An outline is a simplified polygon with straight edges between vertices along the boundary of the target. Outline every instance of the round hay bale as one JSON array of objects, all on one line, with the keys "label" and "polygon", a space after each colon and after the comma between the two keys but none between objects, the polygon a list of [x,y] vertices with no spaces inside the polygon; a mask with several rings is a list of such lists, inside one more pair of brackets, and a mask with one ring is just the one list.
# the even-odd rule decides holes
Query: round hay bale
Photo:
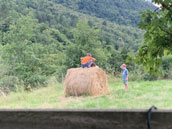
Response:
[{"label": "round hay bale", "polygon": [[107,78],[106,74],[102,69],[95,67],[93,68],[73,68],[68,70],[66,75],[64,84],[65,88],[65,96],[72,96],[89,95],[94,96],[106,94],[107,92]]}]

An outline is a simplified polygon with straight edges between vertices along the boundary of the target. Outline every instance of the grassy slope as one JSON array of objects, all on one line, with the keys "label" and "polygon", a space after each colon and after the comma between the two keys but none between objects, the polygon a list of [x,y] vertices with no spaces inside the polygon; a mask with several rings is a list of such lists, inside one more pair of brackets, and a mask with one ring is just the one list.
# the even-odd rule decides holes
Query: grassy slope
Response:
[{"label": "grassy slope", "polygon": [[25,92],[19,93],[11,93],[9,96],[5,97],[0,96],[0,108],[118,108],[122,109],[124,108],[131,109],[129,108],[142,109],[146,109],[155,104],[158,108],[163,109],[168,109],[172,108],[172,103],[170,98],[172,98],[172,81],[168,81],[144,82],[130,82],[129,85],[129,91],[125,91],[123,85],[120,80],[116,80],[114,84],[112,81],[109,85],[110,86],[109,90],[109,94],[105,96],[95,97],[84,96],[82,97],[73,97],[65,98],[64,95],[63,91],[63,87],[61,84],[55,85],[45,88],[40,89],[29,93]]}]

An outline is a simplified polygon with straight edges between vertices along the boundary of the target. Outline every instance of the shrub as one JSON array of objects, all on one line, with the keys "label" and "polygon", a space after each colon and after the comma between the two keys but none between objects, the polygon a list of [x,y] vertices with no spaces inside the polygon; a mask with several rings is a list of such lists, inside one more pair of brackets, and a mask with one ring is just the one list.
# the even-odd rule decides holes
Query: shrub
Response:
[{"label": "shrub", "polygon": [[169,56],[164,56],[162,59],[162,71],[164,75],[164,78],[171,79],[172,79],[172,55],[167,55]]},{"label": "shrub", "polygon": [[16,91],[17,90],[19,85],[19,81],[17,77],[13,76],[3,76],[0,80],[0,89],[5,92],[8,93],[11,91]]}]

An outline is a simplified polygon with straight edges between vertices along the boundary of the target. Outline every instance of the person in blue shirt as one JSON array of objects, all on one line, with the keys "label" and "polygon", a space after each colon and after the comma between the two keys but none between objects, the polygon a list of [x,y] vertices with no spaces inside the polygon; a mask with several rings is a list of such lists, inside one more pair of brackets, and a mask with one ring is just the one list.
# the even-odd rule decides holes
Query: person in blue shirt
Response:
[{"label": "person in blue shirt", "polygon": [[129,73],[126,67],[126,64],[122,64],[120,67],[122,70],[122,76],[123,82],[125,86],[125,89],[128,90],[128,73]]}]

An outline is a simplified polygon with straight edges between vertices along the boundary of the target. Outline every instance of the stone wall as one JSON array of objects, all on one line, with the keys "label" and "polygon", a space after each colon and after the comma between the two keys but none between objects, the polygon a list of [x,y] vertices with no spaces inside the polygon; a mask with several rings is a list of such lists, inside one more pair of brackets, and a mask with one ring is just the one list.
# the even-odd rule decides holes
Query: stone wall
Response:
[{"label": "stone wall", "polygon": [[[147,110],[0,110],[0,129],[147,129]],[[157,111],[153,111],[152,114],[151,121],[152,129],[172,129],[172,111],[163,110],[159,110]]]}]

